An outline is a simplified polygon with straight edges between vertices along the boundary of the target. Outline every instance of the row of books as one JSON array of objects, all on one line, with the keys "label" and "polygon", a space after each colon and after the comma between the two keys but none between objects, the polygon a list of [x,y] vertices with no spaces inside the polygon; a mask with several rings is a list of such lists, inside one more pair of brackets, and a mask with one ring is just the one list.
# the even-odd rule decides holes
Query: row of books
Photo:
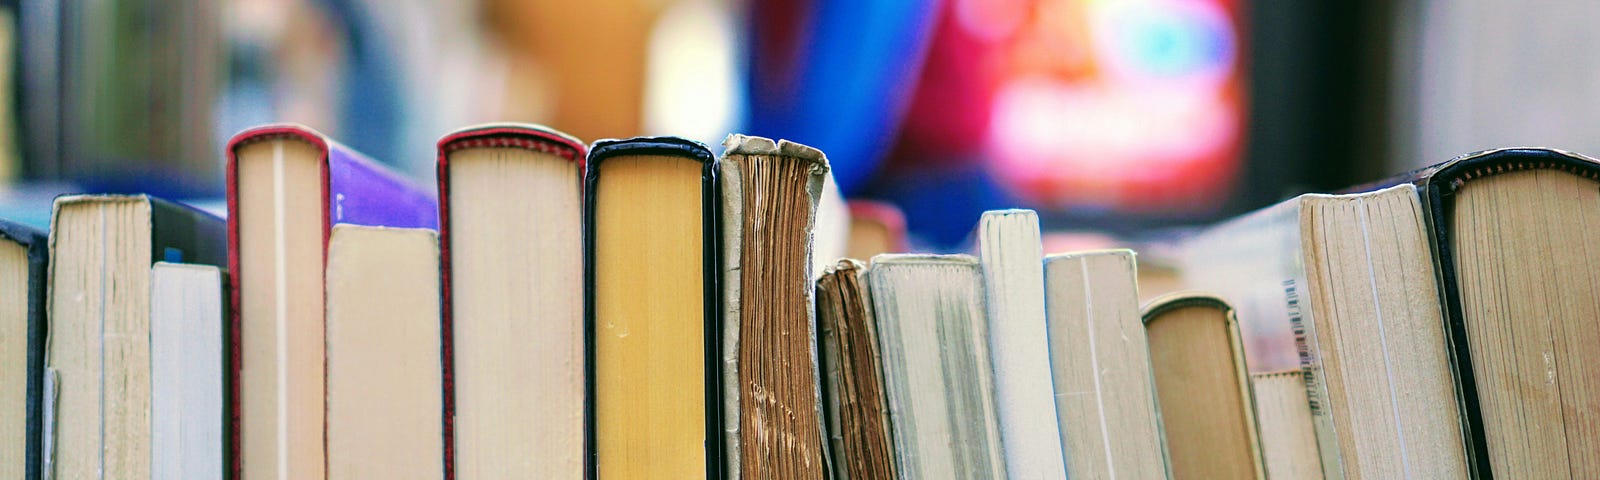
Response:
[{"label": "row of books", "polygon": [[[799,476],[822,465],[822,440],[810,286],[824,259],[843,256],[849,215],[821,152],[799,144],[733,135],[720,159],[701,143],[667,137],[601,141],[589,146],[556,130],[530,125],[487,125],[454,132],[439,141],[438,196],[311,129],[294,125],[269,125],[240,133],[227,145],[227,220],[148,195],[75,195],[56,198],[48,234],[0,221],[0,286],[5,370],[0,476],[34,478],[271,478],[384,477],[544,478],[697,472],[709,476]],[[876,232],[860,232],[886,246],[903,241],[893,218]],[[791,465],[792,454],[758,453],[782,444],[819,456]],[[794,443],[798,431],[815,441]]]},{"label": "row of books", "polygon": [[[1181,288],[1210,293],[1156,297],[1134,320],[1133,263],[1111,251],[1045,256],[1042,292],[1016,295],[1017,284],[1033,288],[1039,283],[995,281],[1016,268],[990,259],[992,247],[1033,267],[1036,256],[984,224],[979,230],[980,262],[957,256],[878,256],[869,267],[845,261],[821,280],[818,308],[823,333],[824,391],[834,411],[836,464],[854,478],[921,477],[941,472],[994,468],[970,477],[1054,478],[1058,450],[1070,477],[1277,478],[1594,478],[1600,471],[1600,269],[1600,163],[1580,155],[1541,147],[1482,151],[1337,194],[1307,194],[1166,242],[1154,251],[1171,252]],[[1055,418],[1037,416],[1052,406],[1039,390],[1030,398],[1005,383],[1021,381],[1053,390]],[[1011,309],[1045,311],[1042,323],[1020,322]],[[1007,409],[1034,415],[1020,425],[1006,418]],[[924,429],[937,429],[948,444],[924,437]]]},{"label": "row of books", "polygon": [[977,256],[893,254],[839,261],[852,230],[821,151],[790,142],[731,135],[720,155],[695,142],[663,136],[584,143],[531,124],[464,128],[438,142],[438,197],[304,126],[273,125],[242,132],[228,145],[227,221],[153,197],[89,195],[58,198],[48,235],[0,222],[1,361],[0,474],[60,478],[508,478],[645,477],[770,478],[1361,477],[1592,477],[1600,467],[1600,365],[1600,259],[1587,233],[1600,226],[1600,164],[1579,155],[1537,148],[1481,152],[1344,194],[1303,196],[1174,241],[1182,285],[1212,294],[1177,294],[1140,306],[1134,254],[1124,249],[1044,256],[1037,217],[1025,209],[987,212],[976,226]]},{"label": "row of books", "polygon": [[1600,314],[1600,178],[1600,163],[1582,155],[1542,148],[1511,148],[1479,152],[1334,195],[1308,194],[1204,230],[1177,243],[1175,259],[1184,286],[1214,292],[1236,303],[1252,373],[1300,370],[1312,419],[1298,442],[1266,443],[1269,459],[1275,450],[1303,465],[1317,465],[1327,477],[1394,478],[1421,476],[1489,478],[1593,478],[1600,474]]}]

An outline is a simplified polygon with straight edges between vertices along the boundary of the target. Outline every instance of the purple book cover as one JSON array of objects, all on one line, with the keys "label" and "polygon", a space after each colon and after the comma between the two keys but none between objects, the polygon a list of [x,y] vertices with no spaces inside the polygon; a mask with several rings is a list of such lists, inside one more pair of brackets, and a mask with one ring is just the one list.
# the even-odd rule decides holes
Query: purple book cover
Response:
[{"label": "purple book cover", "polygon": [[240,266],[238,147],[249,143],[287,139],[305,141],[320,150],[318,162],[321,177],[322,229],[322,256],[325,264],[327,243],[334,224],[344,224],[405,228],[438,228],[438,203],[433,191],[408,181],[390,169],[308,127],[292,124],[274,124],[253,128],[236,134],[227,145],[227,225],[230,332],[228,390],[229,429],[228,460],[232,478],[239,478],[241,471],[239,396],[239,373],[242,365],[240,307]]},{"label": "purple book cover", "polygon": [[438,229],[437,198],[433,192],[400,177],[396,173],[347,147],[330,141],[324,142],[326,154],[324,202],[328,217],[326,228],[334,224],[349,224],[406,228],[423,228]]}]

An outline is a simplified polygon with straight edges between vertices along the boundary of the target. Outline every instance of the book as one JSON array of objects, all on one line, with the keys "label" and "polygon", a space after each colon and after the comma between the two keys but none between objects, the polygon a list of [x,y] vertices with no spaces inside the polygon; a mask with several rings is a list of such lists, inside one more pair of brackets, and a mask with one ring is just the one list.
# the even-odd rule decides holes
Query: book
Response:
[{"label": "book", "polygon": [[[126,479],[152,478],[152,360],[156,346],[152,344],[152,267],[159,261],[219,266],[227,259],[223,221],[203,212],[143,195],[77,195],[57,198],[50,231],[49,318],[45,376],[54,395],[43,400],[54,408],[53,417],[45,419],[45,441],[52,452],[44,469],[56,478],[112,477]],[[198,412],[206,411],[207,405],[184,406]]]},{"label": "book", "polygon": [[465,128],[444,136],[438,143],[438,181],[444,314],[441,329],[444,353],[446,477],[575,478],[583,473],[585,382],[584,365],[583,296],[573,294],[572,287],[583,281],[582,186],[586,149],[576,138],[536,125],[492,124]]},{"label": "book", "polygon": [[1047,256],[1044,260],[1044,278],[1051,374],[1061,441],[1069,478],[1158,478],[1166,475],[1165,461],[1152,377],[1149,348],[1139,310],[1134,251],[1128,250],[1101,250]]},{"label": "book", "polygon": [[1347,195],[1304,195],[1211,228],[1188,240],[1182,255],[1184,284],[1235,299],[1253,373],[1301,368],[1317,434],[1322,467],[1327,477],[1390,478],[1425,471],[1463,478],[1469,473],[1433,261],[1430,254],[1422,205],[1414,185],[1404,184]]},{"label": "book", "polygon": [[1425,208],[1426,226],[1440,281],[1440,292],[1472,467],[1480,478],[1588,478],[1600,475],[1600,385],[1600,375],[1600,326],[1592,320],[1600,317],[1600,281],[1591,274],[1600,268],[1593,233],[1600,225],[1600,211],[1594,201],[1600,181],[1600,163],[1588,157],[1552,149],[1510,148],[1472,153],[1382,182],[1414,184]]},{"label": "book", "polygon": [[44,233],[23,225],[0,220],[0,370],[0,426],[0,477],[33,480],[41,478],[41,437],[43,426],[42,399],[46,328],[47,237]]},{"label": "book", "polygon": [[862,262],[848,258],[837,261],[817,280],[816,309],[820,339],[819,351],[824,403],[834,478],[838,480],[888,478],[896,478],[897,470],[894,458],[883,373],[880,337],[873,313],[866,275],[868,270]]},{"label": "book", "polygon": [[790,142],[733,134],[727,138],[719,169],[723,304],[722,371],[725,467],[730,478],[774,479],[823,478],[827,473],[828,460],[822,419],[815,330],[812,233],[829,163],[820,150]]},{"label": "book", "polygon": [[1292,369],[1250,374],[1256,402],[1256,414],[1267,476],[1275,480],[1294,479],[1316,480],[1324,478],[1316,437],[1302,369]]},{"label": "book", "polygon": [[850,200],[848,204],[850,217],[849,237],[845,255],[851,258],[869,259],[878,254],[904,252],[909,248],[906,238],[906,228],[904,216],[898,207],[889,203],[866,200]]},{"label": "book", "polygon": [[978,260],[968,255],[887,254],[874,257],[867,273],[879,338],[898,478],[997,479],[1008,478],[1006,456],[994,384],[999,373],[993,367],[991,357],[983,276]]},{"label": "book", "polygon": [[999,210],[985,212],[979,222],[977,236],[987,301],[988,341],[994,369],[995,392],[1008,477],[1032,479],[1065,479],[1066,471],[1052,380],[1049,335],[1046,322],[1042,243],[1037,214],[1030,210]]},{"label": "book", "polygon": [[238,479],[275,478],[319,479],[325,475],[324,359],[324,270],[328,240],[334,225],[343,224],[405,228],[436,228],[437,204],[433,193],[412,184],[385,167],[305,126],[281,124],[255,128],[236,134],[227,146],[227,188],[231,325],[230,332],[230,468]]},{"label": "book", "polygon": [[444,471],[443,400],[442,396],[440,266],[437,236],[431,229],[390,228],[339,223],[330,234],[326,271],[326,469],[328,478],[438,479]]},{"label": "book", "polygon": [[1245,364],[1245,353],[1240,341],[1238,325],[1232,308],[1220,298],[1201,294],[1179,292],[1153,300],[1145,306],[1142,314],[1148,340],[1152,370],[1172,478],[1266,478],[1255,415],[1254,401]]},{"label": "book", "polygon": [[151,478],[225,478],[225,371],[224,298],[222,272],[216,265],[155,262],[150,269],[151,314],[149,326],[151,403]]},{"label": "book", "polygon": [[584,257],[587,272],[584,293],[589,380],[588,478],[719,478],[722,474],[718,340],[720,307],[716,180],[716,160],[705,145],[672,136],[597,141],[590,150],[585,181]]}]

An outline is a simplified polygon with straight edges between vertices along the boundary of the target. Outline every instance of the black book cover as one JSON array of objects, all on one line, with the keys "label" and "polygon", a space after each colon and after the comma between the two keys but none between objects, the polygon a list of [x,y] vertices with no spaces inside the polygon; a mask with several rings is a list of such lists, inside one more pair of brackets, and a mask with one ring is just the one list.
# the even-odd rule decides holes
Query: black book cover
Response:
[{"label": "black book cover", "polygon": [[1451,367],[1457,387],[1458,401],[1463,417],[1462,425],[1467,445],[1468,467],[1475,479],[1493,479],[1492,466],[1472,360],[1453,251],[1454,240],[1451,236],[1455,194],[1467,183],[1504,173],[1529,170],[1558,170],[1600,182],[1600,162],[1582,155],[1548,148],[1505,148],[1469,153],[1450,160],[1348,190],[1352,192],[1368,191],[1404,183],[1416,184],[1423,208],[1439,286]]},{"label": "black book cover", "polygon": [[27,365],[25,447],[25,457],[24,478],[30,480],[41,479],[41,459],[43,370],[46,329],[45,306],[47,254],[47,238],[44,233],[27,226],[0,220],[0,240],[13,242],[21,245],[27,249],[28,270],[27,317]]},{"label": "black book cover", "polygon": [[676,137],[637,137],[623,140],[601,140],[590,146],[584,183],[583,220],[585,286],[584,290],[586,406],[585,411],[585,476],[591,480],[598,478],[598,465],[595,414],[595,360],[594,356],[595,302],[594,292],[595,206],[598,180],[605,160],[610,157],[630,155],[664,155],[685,157],[702,163],[702,225],[704,246],[703,289],[704,308],[703,337],[705,369],[706,468],[708,480],[722,478],[721,376],[718,369],[721,347],[721,291],[718,280],[721,269],[719,241],[720,235],[718,208],[720,198],[716,183],[717,160],[705,144]]},{"label": "black book cover", "polygon": [[227,248],[226,223],[219,217],[186,205],[146,196],[151,205],[152,247],[152,261],[176,262],[216,266],[225,269],[227,265]]}]

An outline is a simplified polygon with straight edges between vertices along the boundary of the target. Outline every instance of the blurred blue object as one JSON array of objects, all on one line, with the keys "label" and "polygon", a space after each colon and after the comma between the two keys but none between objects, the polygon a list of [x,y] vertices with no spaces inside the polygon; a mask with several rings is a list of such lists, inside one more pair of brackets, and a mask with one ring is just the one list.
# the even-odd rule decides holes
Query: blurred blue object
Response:
[{"label": "blurred blue object", "polygon": [[383,34],[375,16],[366,10],[376,4],[357,0],[321,0],[339,21],[347,36],[347,77],[342,79],[341,96],[340,141],[383,162],[397,165],[401,158],[400,141],[405,109],[403,88],[400,84],[402,76],[394,48]]},{"label": "blurred blue object", "polygon": [[77,185],[61,182],[51,183],[23,183],[0,187],[0,219],[19,223],[42,230],[49,230],[54,198],[61,195],[77,193],[82,191]]},{"label": "blurred blue object", "polygon": [[941,0],[890,0],[861,2],[849,0],[775,0],[750,3],[750,40],[745,133],[792,140],[826,151],[837,182],[846,195],[857,193],[875,171],[892,142],[915,87],[934,21],[940,9]]}]

